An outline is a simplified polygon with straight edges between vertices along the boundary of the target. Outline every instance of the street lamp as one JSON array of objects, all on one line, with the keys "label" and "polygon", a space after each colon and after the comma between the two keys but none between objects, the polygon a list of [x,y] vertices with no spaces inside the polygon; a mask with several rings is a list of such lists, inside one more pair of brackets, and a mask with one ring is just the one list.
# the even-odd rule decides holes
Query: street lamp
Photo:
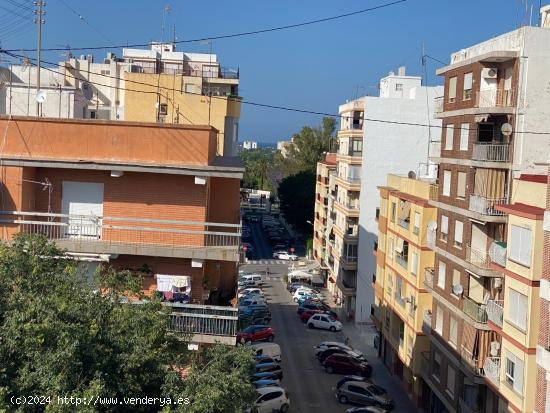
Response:
[{"label": "street lamp", "polygon": [[314,225],[310,220],[306,220],[306,224],[307,223],[311,225],[314,226]]}]

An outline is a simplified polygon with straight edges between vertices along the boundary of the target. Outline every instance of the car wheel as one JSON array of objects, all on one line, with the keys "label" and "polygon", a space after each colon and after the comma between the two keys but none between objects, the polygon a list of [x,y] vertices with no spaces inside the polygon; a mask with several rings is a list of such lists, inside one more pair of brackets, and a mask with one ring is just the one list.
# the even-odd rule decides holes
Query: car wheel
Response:
[{"label": "car wheel", "polygon": [[289,405],[287,404],[283,404],[280,409],[280,411],[281,413],[285,413],[288,412],[289,408]]},{"label": "car wheel", "polygon": [[344,395],[340,395],[338,399],[341,404],[347,404],[348,402],[348,398]]},{"label": "car wheel", "polygon": [[328,329],[332,332],[335,332],[336,330],[334,326],[332,326]]},{"label": "car wheel", "polygon": [[326,366],[325,368],[325,372],[329,374],[331,374],[335,371],[334,370],[332,366]]},{"label": "car wheel", "polygon": [[308,328],[313,329],[314,328],[314,324],[313,323],[309,323],[308,326]]}]

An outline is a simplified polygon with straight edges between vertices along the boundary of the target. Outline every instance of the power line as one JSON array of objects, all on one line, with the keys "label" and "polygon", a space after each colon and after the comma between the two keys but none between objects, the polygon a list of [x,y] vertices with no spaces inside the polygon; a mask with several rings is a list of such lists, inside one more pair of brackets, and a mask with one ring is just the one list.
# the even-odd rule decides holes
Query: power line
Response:
[{"label": "power line", "polygon": [[[93,30],[105,39],[110,42],[112,42],[113,41],[101,31],[89,22],[86,18],[67,3],[63,0],[57,0],[80,19],[79,20],[85,23],[86,24]],[[49,50],[47,49],[42,49],[45,50]]]},{"label": "power line", "polygon": [[[87,82],[93,85],[138,93],[151,94],[157,94],[156,89],[158,85],[123,78],[115,76],[87,71],[86,73],[97,76],[114,79],[128,83],[132,83],[149,87],[155,90],[149,91],[145,90],[131,89],[125,87],[102,84],[97,82],[93,82],[86,79],[79,78],[73,75],[44,67],[44,70],[54,73],[67,76],[76,80]],[[306,109],[269,104],[221,96],[211,96],[211,98],[239,102],[246,105],[298,113],[316,115],[344,119],[351,119],[353,116],[345,116],[328,112],[317,111]],[[364,118],[364,120],[379,123],[394,124],[396,125],[443,129],[444,125],[435,125],[411,122]],[[167,92],[166,96],[161,93],[158,94],[171,102],[168,92],[177,92],[181,94],[185,94],[199,96],[204,96],[200,93],[194,93],[178,89],[163,87],[161,89]],[[0,53],[3,53],[14,58],[27,59],[34,67],[37,64],[31,62],[37,60],[25,56],[14,54],[8,51],[0,49]],[[515,134],[550,135],[550,132],[528,131],[516,131]],[[58,66],[57,64],[51,62],[43,61],[43,63]],[[475,128],[460,128],[466,130],[478,130]],[[77,69],[70,67],[65,67],[68,69]]]},{"label": "power line", "polygon": [[[210,40],[217,40],[229,38],[233,38],[267,33],[291,29],[341,19],[362,14],[396,5],[408,1],[406,0],[395,0],[390,2],[364,9],[324,18],[317,19],[294,24],[273,27],[251,31],[243,32],[185,40],[181,40],[173,42],[174,44],[193,43]],[[80,47],[70,48],[73,50],[91,50],[116,49],[138,47],[147,47],[150,43],[142,44],[111,45],[103,46]],[[31,52],[36,51],[36,49],[9,49],[8,52]],[[43,48],[42,51],[66,51],[66,48]]]}]

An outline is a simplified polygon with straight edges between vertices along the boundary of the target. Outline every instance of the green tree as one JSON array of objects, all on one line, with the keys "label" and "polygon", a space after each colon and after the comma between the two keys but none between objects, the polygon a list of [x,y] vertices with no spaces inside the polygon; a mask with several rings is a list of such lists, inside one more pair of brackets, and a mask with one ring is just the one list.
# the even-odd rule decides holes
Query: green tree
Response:
[{"label": "green tree", "polygon": [[303,170],[316,170],[316,165],[323,157],[325,152],[329,152],[333,148],[335,139],[336,122],[334,118],[328,117],[324,117],[320,126],[315,127],[304,126],[300,132],[293,135],[291,144],[288,149],[288,155],[285,161],[287,170],[291,173],[296,173]]},{"label": "green tree", "polygon": [[245,166],[245,171],[242,184],[244,188],[266,190],[272,190],[273,188],[269,179],[269,171],[277,164],[277,155],[276,151],[270,148],[260,148],[258,149],[241,151],[239,155]]},{"label": "green tree", "polygon": [[[184,410],[182,406],[167,406],[164,411],[201,411],[211,397],[216,393],[218,405],[211,412],[236,412],[253,399],[253,388],[246,379],[251,370],[252,354],[246,350],[216,345],[212,350],[193,352],[188,351],[186,337],[169,331],[169,319],[163,306],[157,300],[145,301],[142,305],[124,304],[122,297],[130,295],[139,297],[140,279],[126,271],[107,270],[99,273],[95,289],[78,270],[76,263],[43,237],[22,235],[16,238],[11,246],[0,245],[0,411],[33,412],[47,411],[52,412],[140,412],[160,412],[161,406],[118,405],[76,406],[58,404],[44,405],[12,405],[10,398],[31,395],[93,397],[167,397],[191,397],[193,404]],[[213,374],[209,368],[222,362],[236,370],[229,375],[225,369],[223,376]],[[179,372],[191,365],[191,380],[184,380]],[[201,393],[197,391],[196,382],[204,383],[210,380]]]},{"label": "green tree", "polygon": [[299,231],[303,233],[311,232],[311,226],[307,222],[308,220],[313,223],[315,190],[315,173],[310,170],[305,170],[293,175],[288,176],[281,181],[278,192],[280,201],[280,207],[288,223],[295,227]]}]

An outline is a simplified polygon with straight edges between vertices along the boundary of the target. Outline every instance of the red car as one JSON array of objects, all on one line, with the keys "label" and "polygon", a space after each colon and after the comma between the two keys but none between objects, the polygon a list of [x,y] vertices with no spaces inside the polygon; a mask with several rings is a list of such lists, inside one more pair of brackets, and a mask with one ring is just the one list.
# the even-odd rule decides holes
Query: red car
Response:
[{"label": "red car", "polygon": [[273,330],[271,327],[263,325],[252,325],[237,333],[237,342],[240,343],[252,342],[263,341],[273,341],[275,335]]},{"label": "red car", "polygon": [[372,373],[372,367],[367,362],[359,360],[352,356],[345,354],[333,354],[325,359],[323,363],[326,372],[330,374],[334,373],[358,375],[364,377],[370,377]]},{"label": "red car", "polygon": [[318,309],[308,309],[301,313],[300,318],[300,319],[303,323],[307,322],[312,315],[320,313],[330,314],[333,318],[338,319],[337,314],[331,311],[326,311]]}]

